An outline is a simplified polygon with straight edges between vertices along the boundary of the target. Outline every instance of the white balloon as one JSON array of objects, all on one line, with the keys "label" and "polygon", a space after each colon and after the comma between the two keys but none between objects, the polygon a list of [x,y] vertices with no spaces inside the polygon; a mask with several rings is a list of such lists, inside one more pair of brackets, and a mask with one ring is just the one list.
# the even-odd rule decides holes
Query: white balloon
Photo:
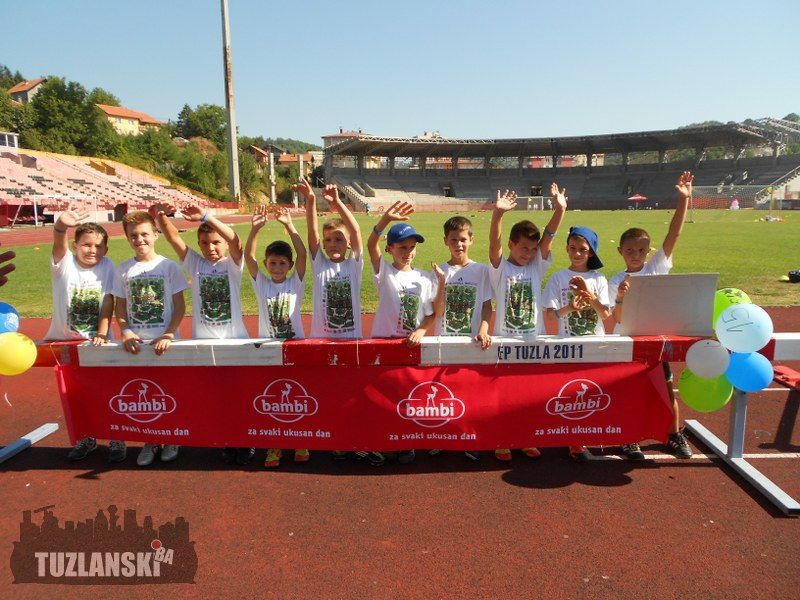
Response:
[{"label": "white balloon", "polygon": [[771,339],[773,332],[773,324],[769,316],[763,308],[753,304],[739,304],[730,306],[721,313],[715,325],[716,336],[719,340],[728,350],[738,353],[745,353],[756,352],[765,346]]},{"label": "white balloon", "polygon": [[691,372],[700,377],[708,379],[714,379],[725,373],[728,367],[730,360],[730,356],[727,350],[719,341],[713,340],[702,340],[693,344],[688,350],[686,356],[686,363]]}]

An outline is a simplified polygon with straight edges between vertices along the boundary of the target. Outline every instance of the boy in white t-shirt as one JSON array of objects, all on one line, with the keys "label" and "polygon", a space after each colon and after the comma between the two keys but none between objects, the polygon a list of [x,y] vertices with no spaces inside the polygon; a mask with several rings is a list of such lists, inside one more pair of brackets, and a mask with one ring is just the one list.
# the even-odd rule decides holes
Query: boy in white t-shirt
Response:
[{"label": "boy in white t-shirt", "polygon": [[[304,277],[306,269],[306,250],[302,240],[295,227],[287,209],[281,209],[276,215],[276,220],[283,225],[292,242],[296,255],[296,263],[293,259],[292,247],[284,241],[274,241],[267,246],[263,263],[268,275],[264,275],[260,269],[256,257],[256,246],[258,233],[267,222],[269,210],[267,206],[262,205],[254,212],[251,229],[245,245],[244,258],[258,302],[259,310],[259,337],[282,339],[301,339],[305,337],[301,314],[301,307],[304,294]],[[281,449],[269,448],[264,463],[265,468],[278,468],[282,453]],[[294,452],[294,462],[303,464],[309,460],[309,450],[297,448]],[[289,274],[294,266],[294,271]]]},{"label": "boy in white t-shirt", "polygon": [[[468,255],[469,249],[474,243],[471,221],[467,217],[455,216],[447,220],[443,225],[444,241],[450,253],[450,259],[433,268],[438,281],[438,290],[444,290],[435,297],[435,334],[441,336],[472,336],[484,351],[490,347],[489,323],[492,312],[492,292],[488,265],[471,260]],[[464,453],[470,460],[478,460],[481,455],[478,451],[471,450]],[[431,450],[430,454],[437,454],[439,450]]]},{"label": "boy in white t-shirt", "polygon": [[[622,318],[624,296],[628,292],[630,277],[668,274],[672,267],[672,254],[685,221],[689,200],[692,193],[693,175],[686,171],[681,174],[675,187],[678,193],[677,205],[661,248],[647,261],[647,256],[650,250],[650,236],[644,229],[630,228],[622,234],[618,250],[625,261],[626,270],[613,276],[609,282],[609,297],[612,302],[612,312],[615,333]],[[668,434],[667,446],[678,458],[691,458],[692,452],[680,426],[679,407],[673,391],[673,376],[668,362],[663,362],[668,394],[671,401],[674,419]],[[623,453],[633,460],[643,460],[645,457],[638,443],[621,446]]]},{"label": "boy in white t-shirt", "polygon": [[[551,276],[545,288],[543,302],[545,309],[545,322],[548,333],[565,336],[604,335],[603,320],[610,316],[607,280],[597,269],[603,266],[598,254],[598,238],[594,231],[585,227],[571,227],[567,240],[567,251],[570,261],[570,267],[558,271]],[[587,462],[591,455],[585,446],[572,446],[569,454],[576,462]]]},{"label": "boy in white t-shirt", "polygon": [[[494,334],[498,336],[534,336],[542,333],[541,301],[542,281],[552,263],[551,244],[563,219],[567,203],[564,189],[560,190],[554,182],[550,191],[556,202],[555,211],[544,231],[544,238],[537,227],[529,220],[522,220],[512,226],[508,239],[509,257],[504,259],[502,245],[502,220],[504,213],[516,208],[516,194],[507,190],[501,195],[499,189],[490,225],[489,270],[497,308],[495,318]],[[511,449],[495,449],[495,457],[502,461],[510,461],[512,457]],[[524,455],[533,458],[539,457],[540,453],[536,447],[522,448]]]},{"label": "boy in white t-shirt", "polygon": [[[122,350],[135,354],[140,351],[140,344],[146,341],[153,345],[156,354],[160,355],[167,351],[172,340],[179,337],[179,326],[185,313],[185,302],[183,293],[189,286],[179,264],[155,253],[155,243],[159,236],[154,219],[146,212],[136,211],[123,216],[122,225],[129,243],[135,254],[133,258],[122,263],[116,270],[113,293],[116,298],[115,315],[122,334]],[[160,445],[145,443],[137,459],[138,466],[146,466],[152,463]],[[165,445],[161,451],[161,461],[172,461],[178,456],[178,445]]]},{"label": "boy in white t-shirt", "polygon": [[[362,239],[359,225],[348,208],[340,201],[336,184],[326,184],[323,194],[331,210],[339,214],[339,218],[330,219],[323,224],[320,240],[315,194],[305,177],[291,188],[305,197],[308,237],[308,250],[310,254],[313,279],[313,311],[310,338],[353,339],[362,337],[361,305],[360,296],[363,266],[362,251]],[[367,458],[375,467],[385,463],[385,458],[380,452],[355,452],[356,458]],[[347,459],[347,452],[334,451],[333,456],[337,461]]]},{"label": "boy in white t-shirt", "polygon": [[[239,339],[250,338],[243,324],[240,293],[243,268],[241,241],[233,229],[200,207],[189,205],[182,208],[181,213],[186,220],[201,223],[196,231],[201,255],[188,246],[168,216],[175,208],[165,204],[153,204],[148,211],[179,258],[189,278],[192,300],[192,339]],[[224,448],[223,457],[240,465],[246,465],[255,453],[255,448]]]},{"label": "boy in white t-shirt", "polygon": [[[87,339],[97,346],[105,343],[109,336],[114,304],[113,292],[114,270],[113,262],[106,256],[108,235],[104,228],[96,223],[88,222],[89,213],[85,211],[76,211],[71,208],[61,214],[54,224],[54,235],[51,264],[53,311],[51,323],[44,339],[53,341]],[[68,460],[80,460],[97,448],[96,438],[89,437],[79,440],[67,455]],[[121,462],[126,458],[126,447],[123,441],[110,440],[108,461]],[[76,227],[73,245],[74,254],[68,249],[67,234],[71,227]]]},{"label": "boy in white t-shirt", "polygon": [[[400,201],[395,203],[383,214],[366,242],[373,272],[373,281],[377,289],[379,298],[371,335],[374,338],[387,338],[404,337],[409,347],[419,346],[422,338],[434,321],[434,285],[429,275],[412,267],[417,244],[426,241],[408,223],[397,223],[390,228],[386,237],[386,252],[391,255],[391,263],[383,258],[379,246],[380,236],[391,221],[407,221],[414,210],[410,203]],[[414,461],[416,452],[412,449],[398,452],[398,461],[404,465]]]}]

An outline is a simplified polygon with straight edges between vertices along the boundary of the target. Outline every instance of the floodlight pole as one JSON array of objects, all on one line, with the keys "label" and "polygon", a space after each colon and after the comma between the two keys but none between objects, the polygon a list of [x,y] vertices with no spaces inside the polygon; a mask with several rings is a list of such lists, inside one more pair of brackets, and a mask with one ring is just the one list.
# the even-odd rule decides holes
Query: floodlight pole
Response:
[{"label": "floodlight pole", "polygon": [[221,0],[221,4],[223,39],[223,52],[225,95],[227,114],[227,136],[229,183],[229,190],[235,201],[240,201],[240,188],[238,162],[238,149],[233,90],[230,42],[228,10],[228,0]]}]

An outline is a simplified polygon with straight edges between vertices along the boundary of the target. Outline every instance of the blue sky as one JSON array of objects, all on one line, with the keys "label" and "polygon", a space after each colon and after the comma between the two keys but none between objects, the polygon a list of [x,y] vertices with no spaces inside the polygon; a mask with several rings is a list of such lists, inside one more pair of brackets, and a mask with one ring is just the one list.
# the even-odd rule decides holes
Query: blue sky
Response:
[{"label": "blue sky", "polygon": [[[234,87],[240,134],[295,138],[320,144],[319,137],[343,127],[381,135],[412,136],[433,129],[448,137],[498,138],[578,135],[668,128],[710,119],[724,121],[800,112],[800,73],[796,23],[800,22],[800,1],[607,1],[536,2],[508,1],[284,1],[230,0]],[[183,104],[224,103],[219,2],[215,0],[58,1],[4,2],[0,62],[30,78],[51,73],[114,92],[125,105],[163,119],[175,118]]]}]

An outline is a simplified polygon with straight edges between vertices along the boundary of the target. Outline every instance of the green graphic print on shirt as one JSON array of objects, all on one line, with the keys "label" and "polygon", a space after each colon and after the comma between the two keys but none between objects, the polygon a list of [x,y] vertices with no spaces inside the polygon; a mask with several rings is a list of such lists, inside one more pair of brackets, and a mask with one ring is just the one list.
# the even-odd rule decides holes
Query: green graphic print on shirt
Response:
[{"label": "green graphic print on shirt", "polygon": [[95,334],[98,330],[101,300],[101,289],[97,287],[95,288],[74,288],[71,293],[68,311],[68,324],[70,329],[88,336]]},{"label": "green graphic print on shirt", "polygon": [[231,322],[232,315],[229,280],[227,274],[201,274],[199,294],[201,302],[200,312],[201,318],[205,323],[216,325],[223,325]]},{"label": "green graphic print on shirt", "polygon": [[[568,335],[577,336],[594,335],[599,318],[597,312],[590,307],[580,312],[570,312],[567,318],[567,331]],[[567,294],[567,302],[571,303],[575,295],[571,289]]]},{"label": "green graphic print on shirt", "polygon": [[290,312],[290,299],[288,294],[280,294],[276,297],[267,299],[267,311],[270,325],[273,337],[280,339],[291,339],[295,337],[295,333],[292,326]]},{"label": "green graphic print on shirt", "polygon": [[418,295],[401,290],[400,297],[401,302],[400,327],[405,332],[410,333],[416,330],[419,325],[417,317],[420,302],[420,298]]},{"label": "green graphic print on shirt", "polygon": [[444,335],[471,335],[472,331],[471,323],[477,296],[477,286],[469,284],[447,284],[445,290]]},{"label": "green graphic print on shirt", "polygon": [[351,283],[350,279],[333,279],[325,282],[325,311],[326,325],[327,329],[337,331],[352,329],[355,327],[354,313],[351,294]]},{"label": "green graphic print on shirt", "polygon": [[152,326],[164,324],[164,318],[165,304],[164,300],[165,290],[163,278],[155,277],[137,277],[128,281],[131,301],[128,310],[130,324],[138,326]]},{"label": "green graphic print on shirt", "polygon": [[530,280],[519,280],[517,281],[509,280],[506,292],[505,318],[504,322],[506,330],[510,332],[514,332],[527,333],[535,330],[535,299]]}]

